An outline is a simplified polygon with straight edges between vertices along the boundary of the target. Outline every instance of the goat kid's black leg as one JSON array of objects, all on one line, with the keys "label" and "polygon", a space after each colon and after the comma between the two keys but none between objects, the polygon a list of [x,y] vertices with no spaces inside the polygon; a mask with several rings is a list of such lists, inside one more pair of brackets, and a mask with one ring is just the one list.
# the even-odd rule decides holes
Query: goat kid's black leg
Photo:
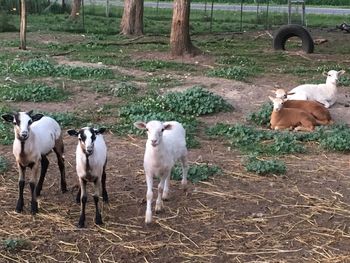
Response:
[{"label": "goat kid's black leg", "polygon": [[41,164],[41,171],[40,176],[36,189],[36,195],[39,196],[40,196],[43,184],[45,177],[49,164],[49,162],[46,156],[44,155],[42,155]]},{"label": "goat kid's black leg", "polygon": [[[65,165],[63,156],[57,152],[57,151],[54,147],[54,150],[56,154],[59,168],[61,176],[61,189],[62,193],[68,192],[67,191],[67,185],[65,177]],[[63,150],[62,151],[63,153]]]},{"label": "goat kid's black leg", "polygon": [[36,197],[36,187],[35,183],[31,182],[29,183],[32,197],[31,204],[31,212],[34,216],[38,211],[38,203]]},{"label": "goat kid's black leg", "polygon": [[81,201],[81,190],[80,187],[76,196],[76,202],[78,205]]},{"label": "goat kid's black leg", "polygon": [[94,198],[95,208],[96,209],[95,222],[97,225],[101,225],[103,224],[102,219],[101,213],[100,213],[98,204],[99,200],[99,197],[94,195],[93,198]]},{"label": "goat kid's black leg", "polygon": [[109,201],[108,195],[106,189],[106,177],[105,168],[104,166],[101,180],[102,182],[102,194],[103,202],[108,203]]},{"label": "goat kid's black leg", "polygon": [[21,213],[23,211],[24,201],[23,194],[25,183],[25,181],[24,180],[20,180],[18,184],[19,186],[19,196],[16,206],[16,211],[17,213]]},{"label": "goat kid's black leg", "polygon": [[83,228],[85,224],[85,209],[87,201],[87,196],[85,195],[81,197],[81,211],[79,220],[78,225],[79,228]]}]

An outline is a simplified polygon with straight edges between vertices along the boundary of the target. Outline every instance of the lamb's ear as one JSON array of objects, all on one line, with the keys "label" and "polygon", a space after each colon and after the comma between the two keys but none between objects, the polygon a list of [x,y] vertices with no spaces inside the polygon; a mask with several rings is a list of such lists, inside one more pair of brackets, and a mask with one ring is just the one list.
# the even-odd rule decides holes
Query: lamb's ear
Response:
[{"label": "lamb's ear", "polygon": [[164,130],[171,130],[173,126],[171,123],[169,123],[165,122],[164,124],[163,122],[164,128]]},{"label": "lamb's ear", "polygon": [[98,134],[103,134],[106,130],[106,128],[102,127],[103,128],[94,129],[95,133]]},{"label": "lamb's ear", "polygon": [[294,92],[288,92],[287,95],[294,95],[296,93]]},{"label": "lamb's ear", "polygon": [[71,136],[73,136],[78,137],[79,133],[75,130],[73,129],[69,129],[71,130],[67,130],[67,133]]},{"label": "lamb's ear", "polygon": [[268,90],[271,92],[275,94],[277,90]]},{"label": "lamb's ear", "polygon": [[40,120],[43,116],[44,118],[44,115],[39,113],[37,114],[36,114],[32,116],[31,117],[33,122],[36,121]]},{"label": "lamb's ear", "polygon": [[339,76],[340,76],[346,73],[346,71],[345,70],[341,70],[338,72]]},{"label": "lamb's ear", "polygon": [[270,96],[268,96],[271,101],[274,102],[274,98]]},{"label": "lamb's ear", "polygon": [[134,126],[139,129],[145,130],[146,128],[146,123],[139,121],[138,121],[134,123]]},{"label": "lamb's ear", "polygon": [[33,110],[29,110],[31,111],[25,112],[30,116],[31,116],[33,112]]},{"label": "lamb's ear", "polygon": [[328,72],[324,71],[322,74],[323,76],[328,77]]},{"label": "lamb's ear", "polygon": [[12,124],[14,120],[14,116],[11,114],[3,114],[2,117],[6,122],[11,122]]}]

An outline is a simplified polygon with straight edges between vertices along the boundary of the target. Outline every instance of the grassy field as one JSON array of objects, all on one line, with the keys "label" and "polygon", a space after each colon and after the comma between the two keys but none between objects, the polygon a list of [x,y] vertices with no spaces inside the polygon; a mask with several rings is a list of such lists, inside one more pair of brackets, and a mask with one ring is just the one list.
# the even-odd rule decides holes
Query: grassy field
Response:
[{"label": "grassy field", "polygon": [[[17,196],[17,173],[11,148],[13,129],[11,124],[0,122],[0,201],[1,207],[0,262],[158,262],[166,260],[173,262],[302,262],[345,262],[349,260],[349,210],[350,199],[347,193],[350,183],[348,176],[350,120],[348,109],[350,90],[349,65],[350,57],[349,34],[327,30],[342,22],[344,17],[309,16],[310,31],[314,39],[327,39],[325,43],[316,46],[314,55],[300,52],[301,41],[292,38],[287,45],[288,52],[275,52],[272,48],[271,30],[266,32],[253,14],[244,20],[244,28],[248,32],[235,33],[239,28],[239,18],[237,13],[215,12],[212,29],[215,34],[208,34],[209,20],[202,12],[192,12],[191,32],[192,42],[204,53],[195,57],[172,58],[169,54],[169,35],[171,12],[163,10],[157,14],[155,9],[145,9],[145,37],[129,38],[118,34],[121,10],[115,9],[111,18],[103,18],[103,9],[86,10],[84,29],[80,19],[75,24],[67,19],[67,15],[28,15],[28,51],[19,50],[18,33],[0,33],[0,114],[17,110],[33,110],[53,117],[59,122],[64,132],[67,178],[70,193],[62,195],[58,189],[59,182],[55,159],[50,156],[50,166],[39,203],[40,213],[33,218],[29,213],[29,191],[25,192],[25,213],[19,214],[13,212]],[[133,121],[152,119],[166,120],[175,119],[185,124],[190,155],[190,185],[186,194],[179,189],[180,172],[178,166],[173,170],[171,197],[163,213],[155,215],[155,222],[150,226],[144,226],[145,188],[142,160],[146,135],[133,128]],[[323,71],[344,69],[348,72],[340,79],[338,103],[330,109],[335,125],[327,127],[318,127],[314,133],[276,132],[268,129],[271,110],[267,97],[275,87],[291,88],[302,83],[324,83]],[[77,186],[75,167],[75,140],[65,134],[66,129],[88,126],[107,127],[106,141],[108,146],[107,185],[111,203],[103,208],[104,225],[100,227],[93,224],[93,206],[90,195],[87,210],[87,228],[81,231],[76,228],[80,206],[73,204]],[[12,16],[12,23],[17,27],[18,17]],[[275,18],[282,23],[284,17]]]}]

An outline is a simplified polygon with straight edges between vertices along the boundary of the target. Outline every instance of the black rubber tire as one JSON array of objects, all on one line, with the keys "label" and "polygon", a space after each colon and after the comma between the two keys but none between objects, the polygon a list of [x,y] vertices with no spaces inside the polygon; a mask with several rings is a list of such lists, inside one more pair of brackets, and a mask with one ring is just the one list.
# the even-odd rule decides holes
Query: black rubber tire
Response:
[{"label": "black rubber tire", "polygon": [[303,27],[299,25],[286,25],[281,27],[276,31],[276,32],[273,39],[273,48],[276,50],[285,50],[285,45],[288,39],[292,37],[299,37],[302,41],[302,48],[304,52],[309,53],[313,53],[314,49],[314,42],[309,32]]}]

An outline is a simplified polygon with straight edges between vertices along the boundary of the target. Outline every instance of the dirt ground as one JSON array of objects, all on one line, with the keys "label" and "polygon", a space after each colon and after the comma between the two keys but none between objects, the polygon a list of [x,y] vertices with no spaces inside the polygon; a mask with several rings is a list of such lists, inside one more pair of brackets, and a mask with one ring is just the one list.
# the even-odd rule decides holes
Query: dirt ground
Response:
[{"label": "dirt ground", "polygon": [[[204,136],[200,138],[201,148],[190,150],[189,157],[190,163],[204,163],[215,164],[223,169],[223,173],[208,181],[190,185],[186,194],[181,189],[179,182],[172,181],[170,190],[171,198],[165,204],[164,212],[154,215],[154,223],[148,226],[144,224],[146,186],[142,167],[145,138],[133,136],[119,137],[109,132],[104,136],[108,147],[107,188],[110,199],[109,205],[103,207],[104,226],[94,226],[94,207],[91,195],[93,191],[91,184],[88,188],[89,195],[87,209],[86,228],[80,230],[76,226],[79,216],[79,206],[75,202],[77,183],[75,168],[75,139],[65,135],[66,169],[69,192],[62,195],[59,188],[59,174],[54,156],[50,155],[50,165],[39,202],[40,213],[33,217],[29,211],[29,187],[26,187],[24,213],[18,215],[14,210],[17,197],[17,176],[11,146],[1,146],[0,153],[11,161],[10,170],[0,176],[0,239],[19,238],[29,241],[23,248],[15,251],[0,250],[0,262],[238,262],[350,262],[350,198],[349,155],[325,152],[310,146],[309,154],[291,155],[282,158],[287,166],[287,174],[282,177],[262,177],[246,172],[241,163],[243,157],[241,153],[228,147],[224,141],[210,140]],[[256,110],[266,99],[270,89],[282,84],[279,76],[262,77],[248,84],[241,82],[216,78],[200,77],[189,75],[179,89],[184,89],[195,84],[204,84],[211,90],[227,99],[235,107],[235,111],[201,118],[206,123],[226,122],[230,123],[243,122],[247,113]],[[55,111],[98,108],[105,103],[119,103],[118,99],[96,94],[78,85],[74,89],[74,96],[66,103],[20,103],[21,110]],[[338,103],[331,110],[332,117],[337,121],[350,122],[349,109]],[[348,99],[349,87],[339,89],[339,102],[346,103]],[[297,79],[287,78],[282,83],[289,83],[290,88],[297,83]],[[198,62],[209,66],[212,60],[201,57]],[[61,63],[67,63],[64,58],[59,58]],[[146,74],[139,71],[132,74]]]}]

